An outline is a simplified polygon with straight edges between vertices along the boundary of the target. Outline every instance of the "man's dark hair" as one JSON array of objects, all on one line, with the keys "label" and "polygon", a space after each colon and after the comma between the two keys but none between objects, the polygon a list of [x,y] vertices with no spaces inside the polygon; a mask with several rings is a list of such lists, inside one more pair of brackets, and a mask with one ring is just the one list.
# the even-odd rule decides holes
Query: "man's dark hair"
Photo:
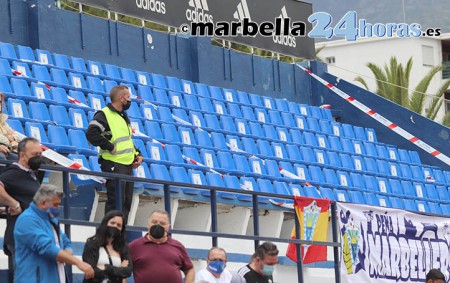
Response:
[{"label": "man's dark hair", "polygon": [[18,144],[18,154],[22,153],[20,152],[25,152],[26,145],[30,142],[36,143],[40,143],[37,139],[30,137],[29,137],[22,139]]},{"label": "man's dark hair", "polygon": [[262,260],[267,256],[277,256],[279,252],[276,245],[271,242],[265,242],[256,248],[256,250],[252,257],[252,260],[258,257]]},{"label": "man's dark hair", "polygon": [[122,92],[129,90],[128,89],[128,87],[121,85],[120,85],[112,88],[110,92],[110,96],[111,102],[115,102]]},{"label": "man's dark hair", "polygon": [[443,273],[438,269],[431,269],[426,276],[426,281],[430,280],[436,280],[441,279],[445,281],[445,277]]}]

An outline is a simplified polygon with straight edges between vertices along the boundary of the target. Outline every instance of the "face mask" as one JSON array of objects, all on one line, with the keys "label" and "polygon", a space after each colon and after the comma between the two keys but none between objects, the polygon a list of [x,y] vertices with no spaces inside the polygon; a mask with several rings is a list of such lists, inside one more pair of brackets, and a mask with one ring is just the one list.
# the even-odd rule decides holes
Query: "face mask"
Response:
[{"label": "face mask", "polygon": [[275,266],[276,265],[264,265],[263,269],[262,271],[265,276],[271,276],[273,273]]},{"label": "face mask", "polygon": [[114,239],[118,237],[119,235],[120,237],[121,231],[115,227],[107,226],[106,231],[106,237],[109,238]]},{"label": "face mask", "polygon": [[127,100],[125,104],[122,104],[123,110],[128,110],[129,109],[131,105],[131,101],[129,101]]},{"label": "face mask", "polygon": [[212,272],[216,274],[221,274],[224,270],[226,266],[225,262],[219,260],[215,260],[208,263],[208,269]]},{"label": "face mask", "polygon": [[28,161],[28,166],[29,166],[31,170],[35,171],[39,169],[41,165],[42,161],[42,157],[40,156],[33,156],[35,157],[31,157]]},{"label": "face mask", "polygon": [[50,206],[48,209],[48,211],[51,215],[52,216],[56,218],[60,215],[60,210],[61,209]]},{"label": "face mask", "polygon": [[161,225],[157,224],[158,225],[153,225],[149,230],[149,234],[155,239],[159,239],[163,237],[165,233],[165,231],[163,227]]}]

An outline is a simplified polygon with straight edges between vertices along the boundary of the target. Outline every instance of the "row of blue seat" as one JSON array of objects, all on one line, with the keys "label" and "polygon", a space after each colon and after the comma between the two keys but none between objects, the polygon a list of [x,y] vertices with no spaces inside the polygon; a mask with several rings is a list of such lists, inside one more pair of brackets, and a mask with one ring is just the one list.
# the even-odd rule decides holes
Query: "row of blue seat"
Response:
[{"label": "row of blue seat", "polygon": [[[169,165],[168,170],[166,165],[154,163],[150,164],[150,168],[145,163],[136,170],[137,177],[150,178],[185,183],[232,188],[239,190],[245,189],[262,192],[275,193],[286,196],[297,195],[319,198],[326,198],[337,201],[351,202],[426,212],[450,215],[450,201],[449,188],[442,186],[435,186],[431,184],[414,184],[410,182],[404,182],[400,183],[395,180],[377,180],[381,185],[379,190],[374,189],[369,191],[351,190],[341,187],[318,187],[303,186],[279,180],[273,180],[248,176],[225,175],[209,172],[204,172],[191,168],[187,169],[176,165]],[[84,156],[68,155],[72,159],[82,163],[87,169],[91,166],[93,170],[100,170],[95,156],[89,157],[89,163]],[[172,193],[183,193],[189,195],[202,195],[208,198],[211,192],[189,188],[172,188]],[[251,202],[251,197],[237,194],[219,193],[219,199],[237,200],[241,202]],[[146,194],[153,194],[162,187],[145,184],[136,184],[137,190],[144,189]],[[267,204],[268,198],[260,197],[259,202]],[[375,183],[375,181],[368,181],[368,183]]]}]

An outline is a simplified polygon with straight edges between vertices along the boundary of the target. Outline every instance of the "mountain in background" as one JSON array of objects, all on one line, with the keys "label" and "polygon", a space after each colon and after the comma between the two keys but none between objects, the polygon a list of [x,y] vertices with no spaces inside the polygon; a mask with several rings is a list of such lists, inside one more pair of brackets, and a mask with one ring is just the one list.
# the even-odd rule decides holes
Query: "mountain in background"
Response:
[{"label": "mountain in background", "polygon": [[[312,3],[314,12],[326,12],[332,15],[333,19],[331,26],[334,27],[337,22],[349,11],[356,11],[359,19],[366,19],[368,23],[374,24],[377,23],[401,23],[405,22],[408,24],[419,23],[423,32],[428,28],[441,28],[441,33],[446,33],[450,32],[450,0],[379,0],[375,1],[363,0],[305,0],[305,2]],[[406,20],[404,22],[404,13]],[[334,38],[338,40],[343,38]]]}]

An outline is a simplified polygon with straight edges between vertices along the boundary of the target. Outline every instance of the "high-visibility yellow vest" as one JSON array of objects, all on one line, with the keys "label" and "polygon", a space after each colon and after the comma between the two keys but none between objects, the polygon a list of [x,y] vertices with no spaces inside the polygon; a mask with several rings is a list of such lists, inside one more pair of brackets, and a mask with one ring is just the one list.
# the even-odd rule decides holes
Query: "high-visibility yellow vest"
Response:
[{"label": "high-visibility yellow vest", "polygon": [[126,123],[125,119],[118,114],[107,107],[104,107],[102,110],[106,117],[112,136],[111,141],[114,145],[116,150],[114,154],[113,154],[107,150],[101,150],[100,154],[103,159],[126,165],[130,165],[134,160],[137,153],[135,149],[134,144],[131,138],[132,131],[130,126]]}]

